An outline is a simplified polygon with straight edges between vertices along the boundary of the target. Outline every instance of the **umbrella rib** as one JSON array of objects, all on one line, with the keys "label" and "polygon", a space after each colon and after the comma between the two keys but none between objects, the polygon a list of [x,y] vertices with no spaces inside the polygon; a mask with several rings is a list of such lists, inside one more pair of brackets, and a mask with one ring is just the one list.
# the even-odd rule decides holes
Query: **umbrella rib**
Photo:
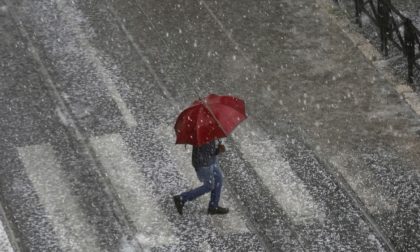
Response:
[{"label": "umbrella rib", "polygon": [[209,106],[208,106],[206,101],[201,101],[204,106],[209,112],[216,122],[221,130],[223,131],[223,133],[227,138],[228,134],[227,136],[225,129],[222,126],[221,124],[212,111]]},{"label": "umbrella rib", "polygon": [[[198,144],[199,141],[199,128],[197,125],[196,130],[196,138]],[[197,118],[197,120],[198,122],[201,115],[201,108],[199,108]]]},{"label": "umbrella rib", "polygon": [[228,108],[237,112],[241,114],[243,114],[241,111],[234,107],[230,106],[226,104],[219,103],[214,105],[221,106]]}]

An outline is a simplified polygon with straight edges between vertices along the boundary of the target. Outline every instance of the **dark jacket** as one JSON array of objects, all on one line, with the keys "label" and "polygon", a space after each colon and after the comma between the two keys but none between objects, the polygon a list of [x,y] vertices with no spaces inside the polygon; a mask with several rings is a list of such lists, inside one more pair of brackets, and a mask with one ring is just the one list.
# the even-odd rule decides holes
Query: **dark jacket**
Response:
[{"label": "dark jacket", "polygon": [[218,148],[216,148],[216,145],[215,141],[212,141],[208,143],[200,146],[193,146],[192,159],[192,163],[193,167],[197,170],[200,167],[213,165],[217,160],[215,155],[218,155]]}]

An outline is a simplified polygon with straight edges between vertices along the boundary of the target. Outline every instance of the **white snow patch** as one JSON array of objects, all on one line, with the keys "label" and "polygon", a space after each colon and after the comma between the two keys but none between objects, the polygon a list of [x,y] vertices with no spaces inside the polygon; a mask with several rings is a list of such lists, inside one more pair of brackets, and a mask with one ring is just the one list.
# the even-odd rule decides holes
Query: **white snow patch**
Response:
[{"label": "white snow patch", "polygon": [[386,120],[395,118],[398,114],[404,112],[404,108],[402,106],[396,105],[384,105],[380,107],[369,112],[368,115],[367,114],[369,120],[375,120],[373,119],[380,120]]},{"label": "white snow patch", "polygon": [[199,251],[206,252],[211,252],[213,251],[210,246],[207,242],[204,242],[200,244]]},{"label": "white snow patch", "polygon": [[62,170],[57,160],[52,146],[48,144],[42,144],[23,147],[18,148],[19,156],[23,163],[29,178],[34,187],[41,202],[44,206],[59,240],[62,250],[67,251],[101,251],[96,242],[96,234],[95,229],[88,224],[87,218],[84,214],[70,188],[66,179],[66,175]]},{"label": "white snow patch", "polygon": [[386,251],[381,244],[381,243],[377,238],[375,235],[371,234],[370,235],[369,233],[368,238],[372,244],[373,243],[376,244],[377,248],[377,251],[380,252]]},{"label": "white snow patch", "polygon": [[129,241],[126,236],[121,239],[119,249],[118,251],[121,252],[135,252],[137,251],[136,246],[132,244],[133,242],[134,241]]},{"label": "white snow patch", "polygon": [[[34,2],[31,14],[36,22],[38,15],[48,23],[41,23],[39,27],[46,27],[42,32],[46,37],[56,38],[56,41],[49,41],[53,46],[51,53],[55,55],[59,58],[66,59],[66,61],[59,62],[58,67],[71,78],[80,78],[87,83],[103,83],[107,89],[109,95],[116,104],[122,115],[124,120],[129,128],[136,127],[137,123],[121,97],[115,84],[120,82],[121,86],[126,86],[123,80],[118,77],[119,73],[115,67],[115,64],[106,60],[110,58],[102,57],[98,51],[91,45],[89,40],[94,32],[90,30],[85,32],[82,27],[86,27],[86,21],[81,12],[73,6],[70,2],[64,1],[55,1],[53,5]],[[44,15],[47,10],[51,13],[57,13],[59,10],[61,22],[56,22],[56,15]],[[84,77],[80,77],[80,73],[86,72],[85,66],[92,66],[91,72]],[[92,76],[96,77],[92,80]],[[48,41],[43,42],[48,44]]]},{"label": "white snow patch", "polygon": [[61,123],[66,126],[70,126],[71,124],[72,123],[68,120],[59,107],[57,107],[55,111]]},{"label": "white snow patch", "polygon": [[12,252],[14,251],[8,238],[7,234],[4,229],[3,224],[0,219],[0,251],[8,252]]},{"label": "white snow patch", "polygon": [[370,212],[374,213],[395,212],[397,209],[398,203],[395,199],[391,199],[385,192],[381,191],[379,187],[370,179],[374,175],[366,169],[357,169],[357,170],[350,168],[347,159],[352,158],[347,154],[342,153],[340,156],[331,157],[330,161],[338,170],[341,174],[346,180],[350,186],[358,195]]},{"label": "white snow patch", "polygon": [[143,248],[148,248],[161,245],[173,244],[177,243],[177,239],[174,234],[175,229],[160,208],[152,191],[148,185],[147,180],[141,170],[141,165],[137,164],[130,155],[122,137],[118,134],[111,134],[97,137],[93,137],[89,140],[94,149],[96,154],[106,171],[114,187],[120,196],[121,200],[137,229],[140,233],[137,234],[137,238]]},{"label": "white snow patch", "polygon": [[277,201],[296,224],[300,224],[311,223],[315,221],[323,222],[325,218],[325,213],[321,206],[315,202],[301,179],[295,175],[289,164],[281,155],[278,151],[279,145],[267,135],[259,128],[252,123],[252,118],[236,129],[235,137],[238,138],[238,142],[245,159],[252,165],[267,187],[271,192]]},{"label": "white snow patch", "polygon": [[108,83],[105,83],[110,94],[120,111],[122,115],[124,120],[129,128],[137,127],[137,123],[134,117],[131,113],[126,104],[123,100],[119,93],[115,84],[111,82],[106,82]]},{"label": "white snow patch", "polygon": [[414,111],[419,115],[420,115],[420,97],[417,93],[413,92],[406,92],[408,93],[404,93],[404,98],[405,96],[406,100]]}]

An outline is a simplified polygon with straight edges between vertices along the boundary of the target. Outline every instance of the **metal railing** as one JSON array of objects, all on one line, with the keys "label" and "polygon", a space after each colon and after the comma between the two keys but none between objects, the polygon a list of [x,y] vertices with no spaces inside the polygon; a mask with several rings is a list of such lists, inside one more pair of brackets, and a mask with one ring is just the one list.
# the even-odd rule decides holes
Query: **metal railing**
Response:
[{"label": "metal railing", "polygon": [[388,56],[389,50],[389,42],[391,42],[397,49],[403,53],[407,61],[408,71],[408,76],[407,80],[416,91],[420,90],[419,86],[414,84],[414,68],[420,69],[420,65],[416,62],[420,57],[420,31],[414,26],[412,21],[401,13],[397,8],[393,6],[390,0],[354,0],[356,23],[362,28],[362,21],[361,16],[364,14],[371,19],[374,24],[379,28],[379,35],[381,42],[381,50],[385,56]]}]

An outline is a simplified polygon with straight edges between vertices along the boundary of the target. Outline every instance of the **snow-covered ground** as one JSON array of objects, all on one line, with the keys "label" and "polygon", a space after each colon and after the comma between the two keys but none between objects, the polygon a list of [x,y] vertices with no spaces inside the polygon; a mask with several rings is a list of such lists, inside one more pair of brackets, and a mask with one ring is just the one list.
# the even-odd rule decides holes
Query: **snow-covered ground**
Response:
[{"label": "snow-covered ground", "polygon": [[[391,251],[395,248],[418,248],[418,232],[402,237],[405,232],[419,229],[416,217],[412,216],[418,195],[411,194],[418,186],[417,160],[411,156],[418,142],[412,133],[395,134],[419,125],[411,111],[380,86],[374,71],[353,70],[353,66],[370,65],[349,47],[342,34],[329,31],[337,28],[320,15],[315,4],[303,7],[304,1],[191,1],[187,2],[118,1],[0,0],[0,30],[5,37],[0,42],[0,71],[2,118],[1,144],[0,197],[8,225],[0,225],[0,249],[12,251],[12,244],[21,251]],[[175,145],[174,121],[180,111],[198,97],[210,92],[238,95],[246,101],[249,118],[225,141],[228,151],[220,157],[225,183],[221,204],[232,209],[226,217],[206,215],[208,196],[186,205],[182,217],[176,212],[171,196],[200,185],[191,165],[191,147]],[[407,151],[410,162],[393,147],[394,142]],[[369,79],[366,92],[358,86],[365,78]]]},{"label": "snow-covered ground", "polygon": [[11,245],[7,235],[4,229],[3,224],[0,220],[0,250],[6,252],[12,252],[14,251]]}]

